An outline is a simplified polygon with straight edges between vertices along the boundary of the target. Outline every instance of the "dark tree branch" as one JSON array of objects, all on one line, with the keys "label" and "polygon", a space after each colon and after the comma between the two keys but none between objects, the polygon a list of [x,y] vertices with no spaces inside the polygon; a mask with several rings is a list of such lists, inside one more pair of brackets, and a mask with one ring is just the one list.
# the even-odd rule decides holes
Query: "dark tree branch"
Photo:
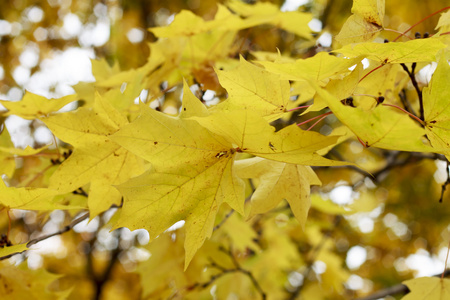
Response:
[{"label": "dark tree branch", "polygon": [[422,92],[419,87],[415,77],[414,71],[416,66],[416,63],[413,63],[411,68],[411,72],[408,68],[404,63],[401,63],[402,68],[405,70],[410,78],[413,85],[418,95],[419,101],[419,106],[420,104],[419,110],[419,114],[420,114],[419,118],[423,121],[424,121],[424,112],[423,101]]},{"label": "dark tree branch", "polygon": [[441,193],[439,201],[441,203],[443,202],[443,198],[445,190],[446,190],[446,186],[450,184],[450,171],[449,166],[450,168],[450,163],[447,159],[446,167],[447,175],[447,179],[442,185]]},{"label": "dark tree branch", "polygon": [[398,94],[403,106],[404,106],[405,110],[414,115],[417,115],[413,108],[412,107],[410,103],[406,97],[405,91],[404,89]]}]

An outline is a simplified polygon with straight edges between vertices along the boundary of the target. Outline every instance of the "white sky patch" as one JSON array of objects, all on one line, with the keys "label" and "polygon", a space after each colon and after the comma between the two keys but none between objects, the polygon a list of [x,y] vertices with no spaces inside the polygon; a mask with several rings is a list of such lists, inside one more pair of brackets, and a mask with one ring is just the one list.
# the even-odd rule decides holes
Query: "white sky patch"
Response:
[{"label": "white sky patch", "polygon": [[348,279],[346,283],[347,287],[352,290],[360,290],[362,289],[364,285],[364,281],[360,276],[352,274]]},{"label": "white sky patch", "polygon": [[99,19],[96,24],[91,23],[86,25],[83,29],[79,37],[79,42],[82,47],[92,47],[90,46],[98,47],[103,45],[109,40],[110,36],[110,23],[109,19],[103,18],[105,19]]},{"label": "white sky patch", "polygon": [[[58,52],[51,58],[43,60],[40,65],[41,70],[33,74],[25,87],[28,91],[47,97],[61,97],[61,96],[73,93],[73,89],[69,86],[76,84],[81,81],[94,81],[95,79],[92,74],[90,58],[92,60],[95,56],[93,50],[91,49],[70,48],[62,52]],[[49,91],[55,89],[54,93]]]},{"label": "white sky patch", "polygon": [[4,69],[0,64],[0,80],[3,80],[4,78]]},{"label": "white sky patch", "polygon": [[127,37],[130,42],[134,44],[143,41],[144,37],[145,34],[143,30],[138,28],[133,28],[127,32]]},{"label": "white sky patch", "polygon": [[283,5],[282,5],[280,10],[284,12],[287,11],[297,11],[299,7],[308,3],[310,1],[306,0],[286,0]]},{"label": "white sky patch", "polygon": [[366,249],[360,246],[354,246],[347,252],[346,263],[349,269],[352,270],[358,269],[366,260],[367,258],[367,253]]},{"label": "white sky patch", "polygon": [[78,16],[75,14],[70,13],[66,15],[65,15],[63,19],[63,25],[61,29],[61,34],[64,39],[67,39],[72,38],[78,36],[81,32],[83,25],[80,20]]},{"label": "white sky patch", "polygon": [[311,29],[312,31],[319,32],[322,30],[322,22],[320,20],[313,18],[308,24],[308,25]]},{"label": "white sky patch", "polygon": [[5,20],[0,20],[0,36],[9,35],[11,33],[12,29],[12,24]]},{"label": "white sky patch", "polygon": [[12,74],[13,77],[17,84],[21,86],[25,85],[29,80],[30,79],[31,71],[30,69],[23,66],[19,66],[15,68]]},{"label": "white sky patch", "polygon": [[351,187],[349,186],[341,185],[343,186],[338,186],[331,191],[329,195],[330,199],[335,203],[342,205],[351,203],[353,200],[353,191]]},{"label": "white sky patch", "polygon": [[370,63],[368,59],[366,58],[365,58],[361,61],[363,65],[363,69],[365,69],[369,67],[370,65]]},{"label": "white sky patch", "polygon": [[414,275],[417,277],[430,276],[438,274],[442,272],[444,268],[444,262],[434,256],[430,256],[429,252],[423,249],[419,249],[416,253],[408,256],[405,260],[407,267],[418,272]]},{"label": "white sky patch", "polygon": [[332,36],[329,32],[325,32],[318,38],[317,43],[323,46],[324,47],[330,47],[332,42]]},{"label": "white sky patch", "polygon": [[165,231],[165,232],[169,232],[174,231],[178,229],[183,227],[185,225],[185,221],[184,220],[180,220],[182,221],[179,221],[174,224]]},{"label": "white sky patch", "polygon": [[38,64],[39,60],[39,49],[34,43],[30,43],[20,55],[19,60],[22,66],[29,68],[33,68],[34,67]]},{"label": "white sky patch", "polygon": [[37,6],[32,6],[27,12],[27,17],[31,22],[36,23],[41,22],[44,16],[44,12],[41,8]]}]

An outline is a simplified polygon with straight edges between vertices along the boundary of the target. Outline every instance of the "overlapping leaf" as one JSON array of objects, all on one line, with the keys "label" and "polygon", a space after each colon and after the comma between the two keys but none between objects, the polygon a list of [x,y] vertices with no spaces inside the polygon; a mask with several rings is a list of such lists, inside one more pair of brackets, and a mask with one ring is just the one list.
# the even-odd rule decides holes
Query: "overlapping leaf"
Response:
[{"label": "overlapping leaf", "polygon": [[121,194],[111,185],[119,184],[143,171],[142,165],[137,157],[112,141],[109,136],[127,123],[126,119],[107,102],[98,95],[93,109],[87,108],[82,108],[74,112],[59,114],[43,119],[44,122],[57,137],[75,147],[73,154],[66,160],[62,164],[50,179],[50,188],[54,188],[63,193],[72,191],[90,182],[91,184],[88,202],[92,217],[107,209],[113,204],[120,204]]},{"label": "overlapping leaf", "polygon": [[0,103],[9,110],[4,115],[9,115],[13,114],[21,117],[25,119],[31,120],[35,119],[39,117],[45,116],[52,112],[58,111],[60,109],[71,102],[77,100],[77,95],[70,95],[57,99],[49,99],[43,96],[38,95],[28,92],[26,92],[22,100],[15,102],[1,100]]},{"label": "overlapping leaf", "polygon": [[336,40],[340,43],[344,45],[351,43],[364,42],[373,40],[383,28],[383,22],[385,10],[385,4],[384,0],[353,0],[352,13],[354,14],[348,18],[344,24],[340,32],[336,37]]},{"label": "overlapping leaf", "polygon": [[450,299],[450,280],[445,278],[443,279],[436,277],[423,277],[410,280],[403,282],[406,286],[407,285],[411,292],[401,299],[404,300],[431,300],[440,299],[438,300]]},{"label": "overlapping leaf", "polygon": [[411,40],[406,42],[380,43],[372,43],[368,42],[348,45],[340,49],[334,51],[350,58],[361,56],[377,61],[384,64],[389,63],[402,63],[425,62],[435,61],[437,52],[447,46],[437,38],[429,38],[427,39],[423,39]]},{"label": "overlapping leaf", "polygon": [[302,226],[305,226],[306,221],[311,202],[309,197],[310,191],[310,185],[321,185],[320,181],[311,168],[307,166],[295,165],[266,160],[261,158],[257,157],[238,161],[237,160],[236,165],[238,175],[243,178],[255,178],[259,179],[259,184],[251,198],[251,210],[248,217],[264,213],[274,208],[285,198],[288,202],[295,216]]},{"label": "overlapping leaf", "polygon": [[[450,67],[446,59],[441,58],[428,87],[424,88],[423,92],[424,110],[424,117],[426,124],[427,135],[434,147],[439,148],[450,149],[450,89],[448,87],[450,80]],[[450,150],[446,154],[449,159],[450,157]]]},{"label": "overlapping leaf", "polygon": [[324,136],[318,133],[309,131],[303,131],[294,124],[286,127],[275,133],[275,128],[269,125],[266,120],[254,112],[246,110],[237,110],[235,111],[221,111],[215,112],[205,117],[194,117],[201,125],[218,135],[224,137],[234,145],[237,145],[239,151],[272,160],[284,162],[293,164],[322,166],[327,165],[343,165],[348,163],[329,160],[317,154],[316,151],[333,144],[338,140],[338,136]]},{"label": "overlapping leaf", "polygon": [[221,204],[225,202],[238,212],[243,213],[244,195],[243,183],[234,173],[232,166],[235,153],[231,144],[222,138],[214,135],[195,121],[187,118],[192,115],[201,115],[206,112],[204,106],[192,94],[186,85],[182,111],[179,117],[174,118],[144,107],[142,114],[138,119],[114,134],[113,140],[129,150],[150,161],[155,169],[150,171],[117,187],[125,197],[120,219],[115,226],[125,226],[131,229],[146,228],[154,238],[179,220],[185,220],[186,232],[185,248],[186,252],[186,268],[199,247],[211,236],[216,214]]},{"label": "overlapping leaf", "polygon": [[242,109],[247,109],[258,113],[262,116],[269,120],[274,120],[280,117],[285,112],[289,102],[290,92],[290,86],[288,80],[281,80],[278,75],[273,74],[246,61],[241,57],[239,66],[233,70],[227,71],[217,71],[220,83],[228,92],[228,99],[215,107],[215,109],[231,110]]}]

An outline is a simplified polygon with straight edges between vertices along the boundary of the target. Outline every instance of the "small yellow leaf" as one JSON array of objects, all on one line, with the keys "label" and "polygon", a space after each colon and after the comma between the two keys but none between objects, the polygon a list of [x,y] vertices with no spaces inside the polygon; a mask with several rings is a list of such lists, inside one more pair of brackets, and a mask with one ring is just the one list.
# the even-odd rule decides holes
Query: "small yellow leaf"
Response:
[{"label": "small yellow leaf", "polygon": [[15,102],[0,100],[1,104],[9,110],[5,115],[10,115],[14,114],[25,119],[32,120],[42,116],[45,116],[53,112],[57,111],[69,103],[77,100],[77,95],[71,95],[65,96],[61,98],[55,99],[48,99],[45,97],[27,92],[26,92],[22,100]]},{"label": "small yellow leaf", "polygon": [[402,300],[439,300],[450,299],[450,280],[445,278],[443,279],[436,277],[422,277],[402,282],[409,288],[411,292],[402,298]]},{"label": "small yellow leaf", "polygon": [[[434,147],[438,148],[449,149],[450,145],[450,90],[448,87],[450,80],[450,67],[446,59],[441,58],[430,82],[429,86],[424,88],[423,91],[424,113],[425,117],[427,135]],[[445,153],[449,159],[450,157],[450,150]]]},{"label": "small yellow leaf", "polygon": [[353,0],[352,13],[355,14],[349,17],[336,37],[336,40],[340,43],[344,45],[351,43],[364,42],[374,39],[383,28],[383,22],[385,10],[385,4],[384,0]]},{"label": "small yellow leaf", "polygon": [[258,113],[269,121],[277,120],[286,110],[290,96],[290,86],[288,80],[280,80],[280,76],[271,73],[248,62],[241,57],[239,66],[231,71],[217,71],[220,83],[228,92],[228,99],[216,106],[214,109],[230,110],[237,109],[247,109]]},{"label": "small yellow leaf", "polygon": [[426,39],[418,39],[405,42],[375,43],[370,42],[348,45],[332,52],[340,53],[346,57],[352,58],[362,56],[379,62],[384,64],[391,63],[402,63],[425,62],[435,61],[437,52],[447,46],[437,38],[428,38]]},{"label": "small yellow leaf", "polygon": [[28,250],[26,242],[25,244],[21,244],[0,248],[0,257],[6,256],[15,253],[20,253],[24,251]]},{"label": "small yellow leaf", "polygon": [[314,172],[310,167],[283,163],[267,160],[257,157],[249,159],[240,160],[235,163],[238,175],[242,178],[259,178],[259,184],[251,198],[251,210],[248,217],[250,218],[257,214],[265,213],[273,209],[285,198],[288,202],[295,216],[304,229],[310,205],[310,201],[309,197],[310,191],[310,185],[321,185],[320,181]]}]

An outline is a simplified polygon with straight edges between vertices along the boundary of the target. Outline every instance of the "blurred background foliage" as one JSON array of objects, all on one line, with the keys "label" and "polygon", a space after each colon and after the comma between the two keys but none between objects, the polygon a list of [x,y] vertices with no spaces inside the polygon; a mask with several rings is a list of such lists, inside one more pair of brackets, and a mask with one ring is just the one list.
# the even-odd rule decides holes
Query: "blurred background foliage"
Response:
[{"label": "blurred background foliage", "polygon": [[[304,299],[336,299],[357,297],[398,283],[416,274],[435,274],[442,270],[449,233],[448,221],[450,193],[446,193],[440,204],[441,185],[447,178],[447,166],[440,155],[418,155],[414,153],[402,153],[362,147],[357,141],[351,140],[340,145],[330,153],[330,157],[351,161],[374,170],[374,179],[350,168],[315,168],[323,184],[313,189],[313,204],[304,233],[284,202],[271,213],[253,219],[246,225],[236,214],[226,221],[229,209],[223,208],[219,221],[226,220],[200,251],[209,255],[198,254],[185,274],[183,270],[183,227],[169,232],[159,238],[159,246],[152,244],[144,246],[147,238],[145,232],[130,232],[124,229],[110,233],[105,225],[111,216],[110,212],[50,241],[41,254],[30,252],[26,263],[30,269],[42,268],[62,276],[51,285],[54,290],[72,289],[68,299],[182,299],[209,299],[214,292],[217,299],[228,299],[230,291],[239,294],[239,288],[252,290],[252,283],[246,275],[235,271],[217,278],[214,282],[207,283],[221,269],[203,271],[208,262],[205,257],[212,257],[225,268],[233,268],[235,258],[243,268],[267,277],[259,283],[267,289],[279,279],[285,287],[285,292],[275,295],[274,300],[298,293]],[[55,97],[73,93],[72,87],[84,78],[51,79],[44,71],[54,57],[80,48],[92,59],[105,59],[108,64],[125,71],[143,66],[151,54],[149,45],[157,39],[147,28],[166,25],[183,9],[190,10],[206,20],[212,20],[221,1],[179,0],[164,1],[150,0],[3,0],[0,7],[0,98],[8,100],[20,100],[26,89]],[[233,43],[236,49],[234,59],[240,54],[247,58],[257,51],[278,51],[292,58],[305,58],[334,47],[331,37],[335,36],[351,13],[352,0],[333,0],[303,1],[300,6],[291,1],[270,1],[283,8],[292,2],[294,9],[312,13],[315,20],[314,40],[306,40],[292,33],[267,25],[241,30]],[[11,216],[13,224],[9,237],[15,243],[21,243],[66,225],[75,217],[71,212],[55,211],[50,214],[16,211]],[[386,27],[401,31],[448,4],[446,0],[424,1],[395,1],[386,2]],[[12,180],[38,186],[35,170],[56,168],[47,158],[25,156],[16,158]],[[34,134],[43,125],[34,121],[26,123],[28,130],[17,134],[30,136],[26,144],[36,147],[43,144]],[[435,16],[416,27],[413,31],[433,33],[439,16]],[[161,103],[177,101],[180,89],[163,93]],[[328,117],[321,128],[321,132],[328,132],[338,124],[336,118]],[[0,228],[5,234],[8,229],[8,217],[1,215]],[[247,236],[235,236],[243,229],[235,224],[252,227]],[[394,39],[397,34],[385,31],[380,38]],[[413,86],[405,85],[405,95],[414,95]],[[3,133],[1,142],[4,147],[12,146]],[[232,245],[234,253],[222,252],[224,245]],[[261,247],[263,254],[255,256],[253,247]],[[73,195],[73,201],[83,202],[83,195]],[[273,269],[259,270],[258,266],[272,265]],[[419,79],[422,86],[428,84],[425,76]],[[236,243],[243,240],[247,242],[240,248]],[[72,70],[70,64],[64,71],[70,74]],[[25,258],[15,258],[18,264]],[[260,296],[255,291],[251,298]],[[178,261],[167,257],[180,257]],[[350,214],[344,207],[353,209]]]}]

